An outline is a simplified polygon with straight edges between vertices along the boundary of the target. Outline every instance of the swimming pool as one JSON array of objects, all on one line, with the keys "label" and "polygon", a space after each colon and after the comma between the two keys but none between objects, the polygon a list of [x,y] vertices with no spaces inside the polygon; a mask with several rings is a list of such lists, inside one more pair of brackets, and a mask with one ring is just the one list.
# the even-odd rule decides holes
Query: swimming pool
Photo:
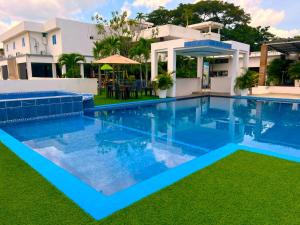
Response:
[{"label": "swimming pool", "polygon": [[290,159],[300,158],[300,112],[299,103],[295,102],[285,103],[255,99],[210,97],[197,98],[149,104],[133,104],[129,106],[101,107],[87,111],[85,116],[78,116],[6,125],[1,127],[5,132],[0,133],[1,140],[13,148],[16,153],[95,218],[100,219],[212,163],[234,152],[239,148],[261,151],[271,155],[278,155]]},{"label": "swimming pool", "polygon": [[4,93],[0,93],[0,124],[23,121],[41,119],[52,117],[80,114],[83,110],[83,96],[75,93],[60,91],[41,91],[39,92],[26,92]]}]

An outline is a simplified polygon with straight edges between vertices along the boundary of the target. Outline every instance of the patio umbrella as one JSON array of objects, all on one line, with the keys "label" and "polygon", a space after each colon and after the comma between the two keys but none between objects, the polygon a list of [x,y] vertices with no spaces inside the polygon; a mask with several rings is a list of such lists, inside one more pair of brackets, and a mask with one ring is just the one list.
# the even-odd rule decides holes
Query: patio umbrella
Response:
[{"label": "patio umbrella", "polygon": [[105,58],[94,61],[94,63],[99,64],[108,64],[125,65],[134,65],[141,64],[138,62],[123,56],[117,54]]},{"label": "patio umbrella", "polygon": [[[138,62],[133,60],[126,57],[122,56],[118,54],[117,54],[104,58],[94,61],[93,63],[98,64],[102,64],[119,65],[136,65],[141,64]],[[113,73],[114,75],[114,70]],[[99,81],[101,82],[100,79]],[[100,88],[99,90],[101,90]]]},{"label": "patio umbrella", "polygon": [[112,71],[113,69],[110,65],[106,64],[103,65],[103,67],[102,65],[100,69],[103,71]]}]

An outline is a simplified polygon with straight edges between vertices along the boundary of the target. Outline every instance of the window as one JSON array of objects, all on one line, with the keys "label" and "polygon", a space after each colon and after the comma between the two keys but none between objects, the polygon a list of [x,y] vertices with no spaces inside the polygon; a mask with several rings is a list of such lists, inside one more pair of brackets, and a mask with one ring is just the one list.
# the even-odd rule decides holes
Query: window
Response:
[{"label": "window", "polygon": [[55,45],[57,44],[56,35],[52,35],[52,44]]},{"label": "window", "polygon": [[13,48],[15,51],[16,46],[14,41],[13,44]]},{"label": "window", "polygon": [[7,43],[6,48],[7,53],[9,51],[9,47]]},{"label": "window", "polygon": [[25,47],[25,39],[26,38],[22,37],[22,47]]}]

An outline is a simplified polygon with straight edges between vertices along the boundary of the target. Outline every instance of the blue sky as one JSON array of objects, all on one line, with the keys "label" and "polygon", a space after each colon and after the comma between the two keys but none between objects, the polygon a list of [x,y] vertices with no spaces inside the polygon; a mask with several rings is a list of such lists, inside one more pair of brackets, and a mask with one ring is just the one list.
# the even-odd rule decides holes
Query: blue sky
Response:
[{"label": "blue sky", "polygon": [[[21,0],[0,0],[0,33],[12,26],[23,20],[41,21],[41,22],[54,17],[62,17],[75,19],[88,22],[91,22],[91,16],[97,12],[105,17],[109,17],[111,11],[127,10],[132,17],[138,12],[142,12],[147,13],[161,5],[170,8],[174,8],[180,3],[192,3],[196,0],[110,0]],[[300,1],[296,0],[226,0],[227,2],[231,2],[244,8],[253,17],[252,25],[256,26],[260,25],[265,26],[270,26],[272,32],[282,37],[286,37],[300,35],[300,18],[299,14],[300,10]]]}]

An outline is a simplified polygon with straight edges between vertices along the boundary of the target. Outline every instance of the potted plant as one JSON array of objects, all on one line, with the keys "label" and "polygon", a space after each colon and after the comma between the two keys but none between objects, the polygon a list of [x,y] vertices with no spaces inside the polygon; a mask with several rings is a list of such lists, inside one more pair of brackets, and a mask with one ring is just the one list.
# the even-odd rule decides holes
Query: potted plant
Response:
[{"label": "potted plant", "polygon": [[295,83],[295,87],[300,87],[300,62],[298,61],[290,65],[290,66],[288,70],[288,74],[290,78],[290,79],[294,80]]},{"label": "potted plant", "polygon": [[173,78],[172,76],[174,72],[170,73],[166,72],[163,73],[158,75],[155,82],[157,83],[156,88],[157,86],[159,98],[166,98],[167,92],[167,90],[173,86]]},{"label": "potted plant", "polygon": [[235,87],[234,87],[236,94],[238,91],[241,96],[245,96],[250,92],[251,95],[252,93],[252,87],[256,86],[258,82],[258,73],[254,71],[248,70],[241,76],[236,78],[235,85]]}]

